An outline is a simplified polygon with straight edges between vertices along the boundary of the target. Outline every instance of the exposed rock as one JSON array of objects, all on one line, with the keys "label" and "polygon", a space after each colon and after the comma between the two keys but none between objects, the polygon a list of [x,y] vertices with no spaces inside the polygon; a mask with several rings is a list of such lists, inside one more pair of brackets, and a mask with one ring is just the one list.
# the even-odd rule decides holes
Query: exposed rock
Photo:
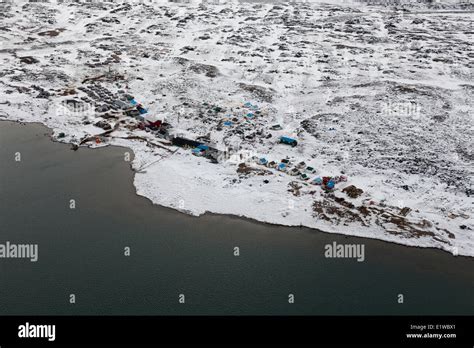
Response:
[{"label": "exposed rock", "polygon": [[363,190],[358,188],[353,185],[350,185],[342,190],[342,192],[346,193],[350,198],[358,198],[363,192]]},{"label": "exposed rock", "polygon": [[19,57],[19,58],[22,63],[29,64],[34,64],[39,63],[39,60],[31,56],[25,56],[23,57]]},{"label": "exposed rock", "polygon": [[101,120],[94,124],[97,127],[101,128],[105,130],[109,130],[112,129],[111,125],[107,122]]}]

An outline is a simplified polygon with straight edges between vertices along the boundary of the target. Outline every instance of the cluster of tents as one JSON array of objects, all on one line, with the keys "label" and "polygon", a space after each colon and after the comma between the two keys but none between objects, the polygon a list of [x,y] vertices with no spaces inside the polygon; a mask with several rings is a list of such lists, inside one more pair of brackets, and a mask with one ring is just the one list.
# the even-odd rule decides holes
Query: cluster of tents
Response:
[{"label": "cluster of tents", "polygon": [[337,183],[347,181],[347,177],[343,175],[334,177],[328,176],[324,176],[322,177],[318,176],[310,180],[310,178],[316,171],[313,167],[307,166],[305,162],[300,162],[290,169],[290,163],[289,159],[283,159],[280,164],[274,161],[269,162],[266,158],[263,157],[259,158],[254,158],[256,163],[270,168],[274,168],[279,171],[287,173],[293,176],[299,176],[302,180],[311,182],[311,184],[320,186],[324,189],[329,191],[334,189]]},{"label": "cluster of tents", "polygon": [[333,190],[335,187],[336,183],[342,182],[346,182],[348,177],[340,175],[342,176],[331,177],[329,176],[317,177],[312,180],[311,183],[315,185],[320,185],[323,189],[328,190]]}]

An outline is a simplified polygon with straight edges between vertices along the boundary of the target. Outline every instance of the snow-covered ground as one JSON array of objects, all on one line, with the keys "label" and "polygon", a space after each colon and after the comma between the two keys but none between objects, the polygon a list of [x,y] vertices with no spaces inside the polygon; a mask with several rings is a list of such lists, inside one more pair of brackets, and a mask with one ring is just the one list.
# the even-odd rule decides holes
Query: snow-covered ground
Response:
[{"label": "snow-covered ground", "polygon": [[[87,146],[120,145],[133,149],[136,191],[156,203],[196,215],[210,212],[243,216],[266,222],[297,226],[304,225],[325,231],[380,239],[408,245],[440,248],[456,254],[474,256],[473,183],[473,57],[472,5],[453,1],[390,7],[369,6],[361,2],[257,2],[220,1],[215,3],[154,1],[144,5],[137,2],[81,4],[31,3],[0,4],[0,119],[46,123],[61,141]],[[104,105],[105,101],[119,99],[120,90],[132,95],[148,109],[149,115],[165,119],[171,126],[169,133],[195,139],[206,137],[208,143],[228,153],[217,164],[191,154],[191,150],[168,145],[168,141],[137,127],[138,121]],[[255,157],[277,162],[289,158],[291,168],[302,161],[316,170],[308,176],[348,176],[347,182],[339,182],[331,193],[298,177],[256,164]],[[278,142],[282,134],[299,140],[296,148]],[[93,137],[112,127],[108,133],[100,136],[98,145]]]}]

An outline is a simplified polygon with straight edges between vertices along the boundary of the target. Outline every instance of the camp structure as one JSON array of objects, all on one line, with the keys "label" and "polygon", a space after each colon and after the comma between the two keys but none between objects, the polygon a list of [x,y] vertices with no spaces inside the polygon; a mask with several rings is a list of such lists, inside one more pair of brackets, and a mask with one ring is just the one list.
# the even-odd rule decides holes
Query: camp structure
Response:
[{"label": "camp structure", "polygon": [[146,114],[144,117],[146,126],[152,128],[158,128],[162,125],[163,121],[160,117],[156,116],[157,115]]},{"label": "camp structure", "polygon": [[283,136],[281,137],[280,138],[280,143],[281,143],[293,146],[293,147],[297,146],[297,140],[294,139],[289,137]]},{"label": "camp structure", "polygon": [[207,146],[203,145],[199,145],[199,146],[195,148],[192,150],[192,154],[196,156],[204,156],[205,153],[207,149]]},{"label": "camp structure", "polygon": [[269,161],[271,162],[267,163],[267,167],[271,168],[275,168],[277,167],[277,163],[274,161]]},{"label": "camp structure", "polygon": [[306,168],[306,163],[303,161],[299,163],[295,166],[299,169],[303,169]]},{"label": "camp structure", "polygon": [[305,173],[303,173],[300,175],[301,179],[305,180],[309,180],[309,176]]},{"label": "camp structure", "polygon": [[177,136],[179,137],[174,137],[172,140],[172,144],[176,146],[183,147],[195,148],[202,144],[203,143],[199,142],[182,137],[181,137]]},{"label": "camp structure", "polygon": [[296,168],[292,168],[289,172],[290,175],[295,176],[299,175],[300,173],[300,171]]}]

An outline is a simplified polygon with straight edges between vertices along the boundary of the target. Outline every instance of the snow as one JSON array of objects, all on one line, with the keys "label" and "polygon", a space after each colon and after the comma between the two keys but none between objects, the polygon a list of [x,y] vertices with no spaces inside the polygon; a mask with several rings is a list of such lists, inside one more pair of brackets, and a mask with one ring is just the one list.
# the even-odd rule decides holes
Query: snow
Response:
[{"label": "snow", "polygon": [[[171,133],[193,139],[208,135],[212,144],[220,150],[236,148],[237,152],[214,164],[205,158],[192,155],[191,150],[167,145],[152,133],[135,129],[137,121],[125,116],[104,119],[117,128],[100,143],[86,142],[87,147],[118,145],[133,149],[136,192],[160,205],[198,216],[207,212],[247,217],[264,222],[293,226],[306,226],[328,232],[374,238],[417,247],[435,247],[460,255],[474,256],[473,184],[472,54],[472,29],[464,7],[449,3],[411,6],[409,12],[355,2],[250,3],[233,1],[205,4],[195,1],[185,4],[157,1],[150,4],[85,4],[29,3],[2,4],[0,36],[0,119],[43,123],[54,130],[55,137],[62,132],[67,135],[59,141],[78,144],[82,139],[105,132],[94,125],[105,116],[95,111],[94,99],[69,109],[62,103],[89,97],[79,87],[99,85],[116,96],[119,89],[133,95],[152,116],[172,124]],[[276,162],[288,157],[294,165],[302,161],[316,169],[314,176],[348,175],[348,181],[337,183],[333,194],[283,172],[258,165],[252,158],[263,157]],[[352,185],[363,190],[362,196],[350,199],[343,189]],[[281,135],[298,139],[296,148],[277,142]],[[25,55],[35,57],[40,62],[29,64],[20,61]],[[102,75],[106,77],[94,84],[84,80]],[[64,28],[55,37],[40,33]],[[400,215],[403,207],[411,208],[406,216]],[[257,110],[245,106],[246,101],[258,106]],[[282,130],[270,130],[270,126],[281,124]],[[237,172],[242,162],[249,171]],[[213,112],[215,105],[225,110]],[[50,94],[38,99],[39,92]]]}]

